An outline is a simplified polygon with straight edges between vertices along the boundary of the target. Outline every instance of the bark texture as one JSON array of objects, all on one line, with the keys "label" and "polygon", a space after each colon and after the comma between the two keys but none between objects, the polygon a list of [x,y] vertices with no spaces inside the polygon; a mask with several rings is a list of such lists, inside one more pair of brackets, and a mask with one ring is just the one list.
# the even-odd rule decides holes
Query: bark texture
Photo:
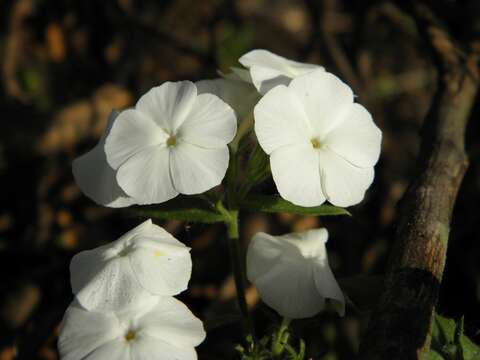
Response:
[{"label": "bark texture", "polygon": [[432,318],[437,300],[445,264],[451,218],[456,197],[469,162],[464,147],[465,130],[476,95],[478,86],[478,56],[473,52],[466,54],[459,49],[443,26],[430,9],[421,2],[416,2],[410,9],[434,54],[438,69],[438,86],[422,129],[422,139],[416,174],[401,202],[394,245],[385,279],[385,288],[372,315],[360,349],[359,358],[363,360],[390,359],[406,360],[426,358],[430,347],[430,335]]}]

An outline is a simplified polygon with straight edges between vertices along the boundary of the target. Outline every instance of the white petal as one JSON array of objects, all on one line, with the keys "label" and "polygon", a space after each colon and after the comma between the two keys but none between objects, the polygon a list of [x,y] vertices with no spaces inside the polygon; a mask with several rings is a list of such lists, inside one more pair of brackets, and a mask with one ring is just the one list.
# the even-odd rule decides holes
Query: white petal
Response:
[{"label": "white petal", "polygon": [[73,174],[76,182],[84,194],[97,203],[101,205],[115,208],[129,206],[135,203],[134,199],[128,196],[119,186],[116,179],[116,173],[107,162],[104,150],[102,144],[99,144],[90,151],[74,160],[72,167]]},{"label": "white petal", "polygon": [[185,246],[181,247],[176,247],[184,251],[172,251],[173,245],[162,246],[136,248],[129,256],[130,262],[135,275],[142,286],[149,291],[157,295],[168,296],[176,295],[187,289],[189,280],[191,276],[192,264],[191,258],[187,248]]},{"label": "white petal", "polygon": [[363,200],[365,192],[374,180],[374,171],[373,167],[365,168],[359,168],[351,164],[341,157],[328,149],[318,151],[322,186],[324,194],[327,196],[328,201],[334,205],[344,207],[354,205]]},{"label": "white petal", "polygon": [[302,104],[313,129],[315,137],[322,141],[329,131],[339,124],[343,119],[343,114],[353,102],[353,93],[349,86],[344,83],[338,78],[332,74],[324,71],[314,71],[296,78],[290,83],[289,88],[295,95]]},{"label": "white petal", "polygon": [[119,239],[127,238],[134,238],[136,243],[143,245],[144,241],[150,243],[152,240],[158,243],[174,245],[175,246],[180,246],[183,248],[189,249],[182,243],[174,237],[168,232],[160,226],[153,224],[151,219],[148,219],[138,226],[131,230]]},{"label": "white petal", "polygon": [[292,78],[284,71],[279,70],[266,67],[259,67],[255,66],[250,69],[250,72],[254,85],[260,94],[264,95],[274,88],[280,85],[287,86],[291,82]]},{"label": "white petal", "polygon": [[119,168],[117,174],[117,180],[122,189],[129,195],[135,198],[139,204],[151,204],[164,202],[173,198],[178,195],[178,191],[173,187],[172,180],[170,176],[170,151],[167,147],[154,146],[150,146],[132,156],[124,163]]},{"label": "white petal", "polygon": [[380,130],[375,124],[369,112],[361,104],[351,104],[343,115],[344,120],[327,135],[323,143],[336,153],[358,167],[371,167],[375,165],[380,155],[382,134]]},{"label": "white petal", "polygon": [[324,69],[318,65],[296,62],[262,49],[256,49],[242,56],[239,60],[241,64],[250,69],[250,73],[254,84],[261,94],[265,94],[274,87],[280,85],[288,85],[291,79],[302,74],[310,72],[317,69]]},{"label": "white petal", "polygon": [[151,119],[146,115],[134,109],[128,109],[119,114],[105,140],[105,151],[108,163],[115,169],[118,169],[120,165],[136,154],[148,147],[154,145],[165,143],[169,135],[163,130]]},{"label": "white petal", "polygon": [[236,114],[238,122],[242,121],[247,115],[251,113],[255,105],[258,101],[260,97],[256,89],[250,84],[240,81],[221,79],[215,79],[211,80],[203,80],[196,82],[197,89],[199,94],[208,93],[216,95],[232,107]]},{"label": "white petal", "polygon": [[119,337],[121,333],[118,320],[114,315],[87,311],[83,309],[74,301],[68,308],[64,316],[58,342],[58,346],[61,358],[64,360],[74,360],[83,359],[96,349],[106,344]]},{"label": "white petal", "polygon": [[312,264],[308,262],[304,263],[296,261],[288,261],[288,258],[282,258],[270,271],[256,280],[255,285],[263,301],[283,316],[294,319],[312,317],[324,308],[324,299],[318,292],[315,286]]},{"label": "white petal", "polygon": [[267,94],[259,101],[254,110],[255,124],[255,132],[259,142],[263,149],[268,154],[277,149],[288,145],[303,144],[311,144],[312,133],[304,110],[299,102],[285,86],[278,86]]},{"label": "white petal", "polygon": [[287,234],[282,236],[278,236],[278,239],[289,243],[293,246],[297,248],[300,254],[296,254],[304,258],[314,258],[320,261],[328,261],[326,257],[326,249],[325,244],[328,239],[328,231],[324,228],[317,229],[313,229],[309,230],[299,233],[295,233]]},{"label": "white petal", "polygon": [[259,232],[254,235],[248,247],[246,259],[246,267],[248,280],[253,283],[260,277],[267,273],[277,263],[279,258],[284,252],[285,242],[279,240],[278,238],[262,232]]},{"label": "white petal", "polygon": [[103,360],[107,359],[124,360],[133,360],[128,345],[125,340],[121,338],[117,338],[101,346],[88,355],[84,360]]},{"label": "white petal", "polygon": [[236,117],[232,108],[217,96],[212,94],[202,94],[197,97],[192,109],[191,114],[187,116],[185,120],[178,130],[177,134],[177,138],[196,145],[207,148],[216,148],[225,146],[232,140],[236,132]]},{"label": "white petal", "polygon": [[183,142],[177,142],[177,146],[173,147],[170,153],[170,170],[174,186],[177,191],[183,194],[197,194],[202,193],[220,184],[225,175],[228,166],[229,158],[229,152],[227,146],[217,149],[209,149],[203,148]]},{"label": "white petal", "polygon": [[252,79],[249,70],[238,67],[230,67],[231,72],[228,73],[224,73],[220,71],[217,72],[225,79],[244,82],[252,84]]},{"label": "white petal", "polygon": [[151,337],[147,335],[140,334],[137,339],[131,342],[130,349],[131,360],[156,360],[160,359],[165,360],[197,360],[197,355],[193,347],[175,347],[166,342]]},{"label": "white petal", "polygon": [[186,118],[191,111],[196,99],[197,93],[196,85],[189,81],[181,81],[177,82],[166,82],[159,86],[153,88],[140,98],[136,105],[136,109],[146,114],[158,124],[162,128],[170,134],[174,134]]},{"label": "white petal", "polygon": [[126,256],[106,259],[106,251],[111,246],[108,245],[92,250],[83,251],[73,257],[70,267],[72,289],[80,304],[88,310],[105,311],[115,311],[125,309],[141,299],[148,293],[139,283],[131,268],[130,262]]},{"label": "white petal", "polygon": [[183,303],[172,297],[164,297],[159,299],[158,303],[148,312],[138,319],[138,323],[143,333],[151,337],[168,343],[179,348],[186,347],[193,347],[198,345],[204,340],[206,335],[202,323]]},{"label": "white petal", "polygon": [[133,204],[134,200],[127,195],[119,186],[115,177],[115,172],[107,162],[104,149],[105,139],[109,132],[119,112],[114,110],[110,113],[106,128],[98,144],[90,151],[74,160],[72,166],[72,171],[76,182],[84,194],[100,205],[112,207],[125,207]]},{"label": "white petal", "polygon": [[321,296],[327,299],[333,300],[335,306],[340,316],[344,316],[345,312],[345,299],[343,294],[328,264],[328,260],[324,261],[319,260],[315,262],[314,267],[314,278],[316,287],[318,291]]},{"label": "white petal", "polygon": [[276,150],[270,155],[270,160],[272,175],[280,195],[285,199],[297,205],[304,206],[317,206],[322,204],[326,199],[321,187],[320,174],[318,166],[319,162],[317,153],[311,144],[303,145],[287,146]]}]

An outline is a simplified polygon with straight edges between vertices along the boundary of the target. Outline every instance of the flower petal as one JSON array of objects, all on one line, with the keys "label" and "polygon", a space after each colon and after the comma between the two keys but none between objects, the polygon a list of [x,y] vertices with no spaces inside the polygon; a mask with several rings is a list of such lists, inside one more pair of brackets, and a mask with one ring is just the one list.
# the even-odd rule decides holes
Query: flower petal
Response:
[{"label": "flower petal", "polygon": [[373,167],[363,168],[359,168],[351,164],[341,157],[329,149],[319,150],[319,159],[321,179],[323,192],[326,196],[329,202],[337,206],[345,207],[357,204],[363,200],[365,192],[374,180],[374,171]]},{"label": "flower petal", "polygon": [[166,342],[147,335],[139,335],[138,339],[134,340],[130,345],[130,360],[155,360],[159,359],[166,360],[197,360],[197,355],[193,347],[179,347],[173,346]]},{"label": "flower petal", "polygon": [[359,167],[371,167],[375,165],[380,155],[382,134],[380,130],[375,124],[369,112],[361,104],[351,104],[343,115],[344,120],[327,135],[324,142],[330,149],[353,164]]},{"label": "flower petal", "polygon": [[255,132],[259,142],[263,149],[268,154],[277,149],[288,145],[303,144],[310,144],[312,137],[312,133],[304,110],[299,102],[285,86],[278,86],[263,97],[255,107],[254,111],[255,123]]},{"label": "flower petal", "polygon": [[190,116],[189,114],[183,123],[179,128],[177,134],[177,138],[198,146],[209,148],[217,148],[225,146],[232,140],[236,132],[236,117],[234,111],[230,106],[217,96],[212,94],[200,94],[197,98],[192,108]]},{"label": "flower petal", "polygon": [[232,107],[236,114],[238,122],[242,121],[245,117],[251,113],[255,105],[258,101],[260,97],[256,89],[251,84],[236,80],[218,79],[211,80],[203,80],[196,82],[197,89],[199,94],[209,93],[216,95]]},{"label": "flower petal", "polygon": [[219,71],[218,70],[219,75],[220,75],[225,79],[244,82],[252,84],[252,79],[249,70],[243,68],[237,67],[231,66],[233,67],[230,67],[231,72],[226,73]]},{"label": "flower petal", "polygon": [[138,204],[148,204],[165,202],[173,198],[178,195],[178,191],[173,187],[172,180],[170,176],[170,150],[165,147],[157,146],[148,147],[132,156],[124,163],[119,168],[117,174],[117,180],[121,188],[129,195],[135,198]]},{"label": "flower petal", "polygon": [[163,129],[170,134],[174,134],[191,112],[197,96],[197,90],[195,84],[189,81],[181,81],[177,82],[166,82],[161,85],[150,90],[137,101],[136,109],[146,114],[158,124]]},{"label": "flower petal", "polygon": [[116,180],[116,172],[111,168],[106,159],[102,144],[99,144],[90,151],[74,160],[72,167],[73,174],[76,182],[84,194],[100,205],[117,208],[129,206],[135,203],[134,199],[130,197],[121,189]]},{"label": "flower petal", "polygon": [[343,293],[340,288],[328,264],[328,259],[326,262],[320,260],[315,262],[314,267],[314,278],[316,287],[320,295],[325,298],[332,300],[335,306],[337,311],[340,316],[344,316],[345,312],[345,299]]},{"label": "flower petal", "polygon": [[182,243],[183,247],[177,246],[175,247],[182,251],[173,251],[169,248],[174,245],[136,248],[129,256],[130,263],[134,273],[140,284],[149,291],[157,295],[168,296],[176,295],[187,289],[189,280],[191,276],[192,266],[191,257],[186,247]]},{"label": "flower petal", "polygon": [[327,229],[323,228],[317,229],[312,229],[299,233],[293,233],[280,236],[278,238],[289,243],[297,248],[300,255],[304,258],[314,258],[320,261],[326,261],[326,249],[325,244],[328,239],[328,233]]},{"label": "flower petal", "polygon": [[105,311],[111,311],[122,310],[130,306],[149,294],[139,283],[131,268],[130,263],[127,257],[117,257],[110,259],[105,259],[105,250],[109,248],[109,244],[93,250],[83,251],[73,257],[70,267],[72,290],[81,305],[88,310]]},{"label": "flower petal", "polygon": [[283,316],[294,319],[305,318],[314,316],[324,308],[324,299],[318,292],[315,286],[312,266],[309,262],[305,263],[294,261],[288,261],[288,258],[283,258],[267,273],[256,280],[255,285],[263,301]]},{"label": "flower petal", "polygon": [[314,131],[314,136],[321,141],[327,135],[329,131],[335,127],[344,119],[343,114],[345,110],[353,103],[353,93],[351,88],[334,75],[325,71],[319,70],[297,77],[290,83],[289,88],[296,97],[302,104],[308,119]]},{"label": "flower petal", "polygon": [[170,170],[174,186],[177,191],[183,194],[197,194],[202,193],[220,184],[225,175],[228,166],[229,158],[229,151],[227,146],[217,149],[208,149],[199,147],[182,141],[177,143],[172,149],[170,153]]},{"label": "flower petal", "polygon": [[272,175],[280,195],[285,199],[297,205],[304,206],[317,206],[322,204],[326,199],[321,187],[320,176],[317,151],[313,148],[311,144],[305,145],[286,146],[276,150],[271,154],[270,161]]},{"label": "flower petal", "polygon": [[113,169],[117,169],[130,158],[141,151],[150,146],[165,143],[169,135],[163,130],[151,119],[146,115],[134,109],[128,109],[119,114],[105,140],[105,150],[107,161]]},{"label": "flower petal", "polygon": [[74,301],[68,308],[63,318],[61,331],[58,341],[58,346],[61,358],[65,360],[74,360],[83,359],[97,348],[107,344],[120,336],[120,329],[118,320],[114,315],[87,311],[82,308]]},{"label": "flower petal", "polygon": [[275,54],[269,51],[261,49],[257,49],[251,51],[240,58],[239,61],[242,65],[250,69],[251,78],[255,86],[262,95],[266,94],[270,90],[276,86],[281,85],[288,85],[292,78],[317,69],[323,69],[322,67],[312,64],[296,62]]},{"label": "flower petal", "polygon": [[112,207],[125,207],[133,204],[134,200],[127,195],[119,186],[115,177],[115,172],[107,162],[104,150],[105,138],[109,133],[112,126],[119,112],[114,110],[110,114],[108,119],[107,126],[99,142],[93,149],[74,160],[72,164],[72,171],[76,182],[84,194],[100,205]]},{"label": "flower petal", "polygon": [[[102,360],[106,359],[125,360],[132,360],[129,347],[125,340],[120,338],[118,338],[99,347],[82,360]],[[79,358],[74,358],[76,360]]]},{"label": "flower petal", "polygon": [[253,283],[260,277],[267,273],[278,261],[279,257],[285,252],[284,248],[286,243],[278,239],[278,238],[262,232],[259,232],[254,235],[248,247],[246,259],[246,267],[248,280]]},{"label": "flower petal", "polygon": [[183,303],[172,297],[162,297],[154,307],[147,313],[138,319],[138,323],[141,328],[143,333],[153,338],[164,341],[172,345],[180,348],[185,347],[193,347],[198,345],[204,340],[206,335],[202,323]]}]

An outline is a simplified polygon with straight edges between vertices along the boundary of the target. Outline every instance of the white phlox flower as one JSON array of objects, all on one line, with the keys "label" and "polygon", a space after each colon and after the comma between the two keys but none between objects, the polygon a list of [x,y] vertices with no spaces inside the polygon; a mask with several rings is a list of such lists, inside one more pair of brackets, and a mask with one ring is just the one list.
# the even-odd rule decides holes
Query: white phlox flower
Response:
[{"label": "white phlox flower", "polygon": [[192,263],[189,248],[175,238],[162,228],[147,220],[122,236],[118,240],[91,250],[83,251],[74,256],[70,266],[72,290],[81,305],[88,310],[106,311],[111,310],[121,310],[129,307],[147,294],[169,296],[178,294],[186,289],[191,275]]},{"label": "white phlox flower", "polygon": [[197,87],[189,80],[179,82],[167,82],[158,87],[153,88],[141,97],[134,108],[125,110],[118,115],[105,141],[106,158],[111,167],[117,171],[116,178],[122,190],[140,204],[162,203],[181,193],[186,195],[202,193],[220,184],[227,170],[229,159],[228,143],[232,140],[236,132],[236,119],[233,109],[218,97],[212,94],[197,94]]},{"label": "white phlox flower", "polygon": [[87,311],[75,302],[70,305],[65,314],[58,344],[61,360],[153,360],[157,359],[172,360],[194,360],[198,358],[194,347],[200,344],[205,338],[205,333],[202,323],[184,304],[172,297],[147,296],[139,301],[134,307],[122,312],[103,312]]},{"label": "white phlox flower", "polygon": [[[263,95],[273,88],[278,85],[288,85],[290,81],[298,76],[317,70],[324,70],[324,68],[318,65],[293,61],[263,49],[257,49],[251,51],[244,55],[238,61],[249,70],[252,82],[259,92]],[[245,74],[234,71],[237,74],[246,79]]]},{"label": "white phlox flower", "polygon": [[247,252],[247,277],[256,287],[262,300],[284,317],[295,319],[311,317],[315,315],[325,308],[325,299],[330,299],[340,315],[343,316],[345,311],[345,301],[343,293],[339,287],[329,266],[325,244],[328,238],[328,233],[326,229],[315,229],[304,232],[288,234],[281,236],[274,236],[264,233],[257,233],[252,239]]},{"label": "white phlox flower", "polygon": [[345,207],[359,203],[374,179],[374,166],[378,160],[381,148],[381,132],[374,122],[369,112],[361,105],[354,102],[354,96],[350,87],[332,74],[324,71],[315,71],[295,78],[288,86],[279,85],[263,96],[254,109],[255,125],[255,132],[262,148],[270,157],[272,176],[280,194],[283,198],[301,206],[316,206],[328,201],[335,205]]},{"label": "white phlox flower", "polygon": [[219,70],[218,72],[222,77],[223,78],[229,80],[245,82],[253,85],[253,81],[249,71],[250,70],[242,68],[233,66],[229,68],[232,71],[225,73]]},{"label": "white phlox flower", "polygon": [[245,119],[252,111],[255,105],[258,101],[260,97],[256,89],[252,84],[236,79],[219,78],[217,79],[201,80],[195,83],[199,94],[208,93],[213,94],[219,97],[229,105],[232,107],[236,114],[238,121]]},{"label": "white phlox flower", "polygon": [[104,149],[105,139],[109,132],[119,112],[114,110],[110,113],[105,131],[97,145],[90,151],[74,160],[72,167],[74,177],[76,182],[84,194],[97,203],[104,206],[115,207],[125,207],[133,204],[134,200],[130,197],[121,189],[116,180],[116,172],[107,162]]}]

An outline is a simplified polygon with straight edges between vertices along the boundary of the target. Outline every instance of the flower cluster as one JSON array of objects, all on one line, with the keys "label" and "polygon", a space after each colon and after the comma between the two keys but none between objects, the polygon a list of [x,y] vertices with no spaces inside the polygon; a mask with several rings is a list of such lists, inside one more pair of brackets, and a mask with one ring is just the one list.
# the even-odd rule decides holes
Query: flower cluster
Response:
[{"label": "flower cluster", "polygon": [[[350,87],[320,66],[293,61],[264,50],[253,50],[238,59],[243,68],[233,67],[231,72],[212,80],[168,82],[152,89],[140,98],[133,108],[111,112],[104,135],[92,150],[74,161],[73,174],[82,191],[98,204],[113,207],[164,203],[179,195],[202,194],[220,185],[233,161],[232,175],[225,182],[226,192],[216,189],[204,198],[214,198],[213,208],[226,224],[234,216],[223,206],[225,196],[228,204],[238,204],[253,186],[246,186],[246,192],[238,191],[243,180],[239,170],[241,153],[252,147],[239,145],[256,140],[269,165],[261,161],[257,173],[271,173],[279,194],[289,206],[318,207],[327,201],[336,206],[347,207],[360,203],[374,178],[374,167],[379,159],[382,135],[368,111],[357,103]],[[169,353],[172,359],[192,359],[196,357],[194,349],[205,337],[201,323],[180,303],[171,297],[186,289],[192,266],[188,248],[162,229],[147,221],[111,244],[75,255],[71,263],[72,287],[77,298],[67,311],[59,346],[64,359],[146,358],[146,353]],[[331,300],[341,316],[345,311],[345,299],[330,269],[325,246],[328,236],[326,228],[276,237],[260,232],[253,237],[247,253],[247,277],[256,287],[264,302],[288,318],[312,317],[324,308],[326,299]]]},{"label": "flower cluster", "polygon": [[63,359],[142,359],[157,353],[165,353],[176,359],[196,359],[195,347],[204,340],[205,334],[201,321],[194,316],[184,304],[172,297],[186,289],[190,278],[192,265],[189,248],[160,227],[147,220],[115,241],[95,249],[84,251],[74,256],[70,265],[72,290],[75,295],[75,299],[66,312],[63,326],[59,340],[59,350]]}]

